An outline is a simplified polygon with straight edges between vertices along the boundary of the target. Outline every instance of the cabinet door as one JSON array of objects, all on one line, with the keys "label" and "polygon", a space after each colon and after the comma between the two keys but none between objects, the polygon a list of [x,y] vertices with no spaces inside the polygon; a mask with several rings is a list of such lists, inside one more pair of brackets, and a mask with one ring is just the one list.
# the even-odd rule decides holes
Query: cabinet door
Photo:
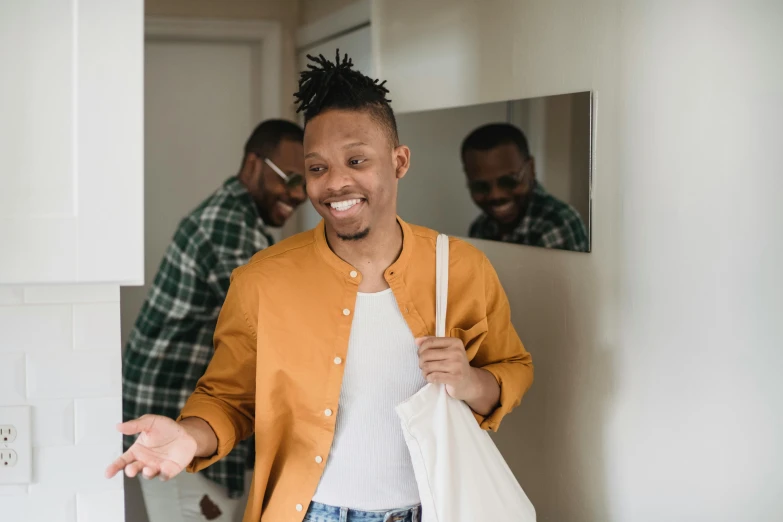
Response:
[{"label": "cabinet door", "polygon": [[80,282],[140,283],[143,279],[143,0],[29,0],[0,3],[0,86],[0,249],[0,284]]}]

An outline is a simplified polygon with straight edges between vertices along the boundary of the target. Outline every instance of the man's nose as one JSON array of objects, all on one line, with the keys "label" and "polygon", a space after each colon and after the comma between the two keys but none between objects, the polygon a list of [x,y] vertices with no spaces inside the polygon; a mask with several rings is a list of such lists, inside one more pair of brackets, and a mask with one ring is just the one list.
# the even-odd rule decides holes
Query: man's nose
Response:
[{"label": "man's nose", "polygon": [[497,200],[509,198],[507,192],[499,187],[497,182],[493,181],[490,185],[490,190],[488,194],[488,199],[493,200]]},{"label": "man's nose", "polygon": [[353,185],[353,177],[351,169],[341,166],[331,167],[326,174],[325,184],[326,188],[329,192],[339,192]]}]

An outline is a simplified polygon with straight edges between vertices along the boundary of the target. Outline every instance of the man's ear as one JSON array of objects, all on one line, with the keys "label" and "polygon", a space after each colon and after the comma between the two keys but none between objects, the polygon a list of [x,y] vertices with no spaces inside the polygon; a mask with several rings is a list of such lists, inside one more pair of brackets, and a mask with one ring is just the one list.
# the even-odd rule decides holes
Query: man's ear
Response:
[{"label": "man's ear", "polygon": [[398,145],[393,151],[395,170],[395,175],[398,180],[403,178],[406,174],[410,166],[410,149],[404,145]]},{"label": "man's ear", "polygon": [[246,154],[240,174],[240,179],[248,186],[259,186],[260,182],[261,173],[263,166],[263,162],[259,156],[252,152],[247,154]]}]

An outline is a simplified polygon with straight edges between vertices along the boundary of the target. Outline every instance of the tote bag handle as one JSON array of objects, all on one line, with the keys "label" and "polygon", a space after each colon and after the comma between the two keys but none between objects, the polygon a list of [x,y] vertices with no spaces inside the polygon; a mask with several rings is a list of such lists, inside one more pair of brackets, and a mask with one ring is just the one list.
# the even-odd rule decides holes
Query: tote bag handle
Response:
[{"label": "tote bag handle", "polygon": [[449,267],[449,239],[447,235],[441,234],[437,236],[436,247],[436,320],[435,337],[446,337],[446,319],[448,295]]}]

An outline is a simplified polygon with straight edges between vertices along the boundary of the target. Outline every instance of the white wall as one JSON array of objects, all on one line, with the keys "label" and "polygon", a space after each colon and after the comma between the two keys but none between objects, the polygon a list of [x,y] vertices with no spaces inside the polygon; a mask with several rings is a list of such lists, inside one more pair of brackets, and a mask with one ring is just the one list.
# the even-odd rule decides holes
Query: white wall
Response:
[{"label": "white wall", "polygon": [[29,485],[0,486],[0,512],[3,520],[18,522],[122,522],[124,518],[122,475],[108,481],[103,474],[108,464],[122,453],[121,438],[113,427],[121,420],[121,382],[119,292],[119,285],[73,285],[69,286],[0,286],[0,406],[30,405],[32,410],[33,456],[33,483]]},{"label": "white wall", "polygon": [[411,111],[593,89],[596,97],[593,253],[588,255],[482,242],[512,300],[513,320],[534,356],[537,378],[521,409],[504,424],[496,440],[539,511],[541,521],[767,521],[779,519],[783,508],[783,449],[782,325],[783,247],[778,239],[783,218],[779,150],[783,137],[783,68],[783,5],[778,2],[639,2],[615,0],[580,2],[524,1],[378,0],[373,21],[377,35],[380,76],[387,79],[397,111]]}]

